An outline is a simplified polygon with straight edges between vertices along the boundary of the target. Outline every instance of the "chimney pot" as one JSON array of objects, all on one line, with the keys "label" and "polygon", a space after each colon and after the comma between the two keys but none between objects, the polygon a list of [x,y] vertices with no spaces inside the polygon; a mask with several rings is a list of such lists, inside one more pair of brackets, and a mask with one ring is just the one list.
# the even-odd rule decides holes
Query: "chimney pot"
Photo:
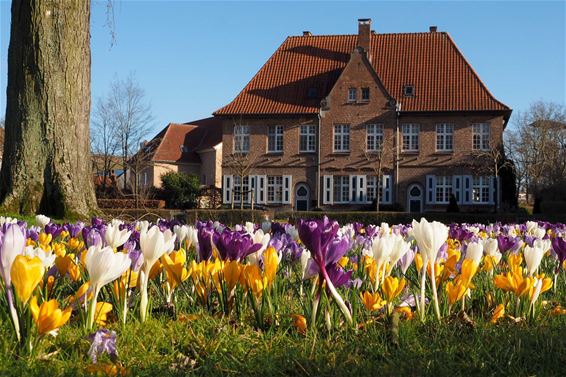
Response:
[{"label": "chimney pot", "polygon": [[303,31],[303,36],[312,36],[312,33],[309,31]]},{"label": "chimney pot", "polygon": [[432,33],[437,32],[437,26],[430,26],[429,29],[430,32]]},{"label": "chimney pot", "polygon": [[364,51],[369,52],[370,48],[371,21],[371,19],[358,19],[358,47],[363,47]]}]

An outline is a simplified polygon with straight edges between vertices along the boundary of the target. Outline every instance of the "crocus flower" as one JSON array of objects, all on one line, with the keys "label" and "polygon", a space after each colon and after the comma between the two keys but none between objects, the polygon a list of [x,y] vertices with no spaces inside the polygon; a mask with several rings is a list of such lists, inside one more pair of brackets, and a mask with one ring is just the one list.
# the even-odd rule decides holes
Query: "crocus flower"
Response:
[{"label": "crocus flower", "polygon": [[102,249],[99,247],[93,246],[88,249],[85,259],[85,265],[89,274],[90,284],[94,292],[94,296],[91,305],[89,313],[88,327],[92,328],[94,322],[97,297],[100,290],[103,286],[118,278],[130,267],[131,263],[130,259],[127,254],[121,252],[117,253],[110,247],[106,247]]},{"label": "crocus flower", "polygon": [[36,257],[40,259],[45,269],[51,268],[55,263],[56,256],[51,250],[46,252],[41,248],[35,248],[32,246],[28,246],[24,248],[23,256],[24,255],[31,258]]},{"label": "crocus flower", "polygon": [[538,268],[542,260],[543,255],[548,249],[548,242],[538,239],[533,242],[533,247],[526,245],[523,254],[524,254],[525,262],[527,266],[527,271],[529,275],[533,275],[533,274]]},{"label": "crocus flower", "polygon": [[431,275],[430,274],[437,319],[440,320],[440,312],[436,287],[435,270],[436,258],[439,250],[446,241],[448,237],[448,227],[441,223],[434,221],[429,223],[426,219],[422,218],[419,224],[415,219],[412,223],[413,229],[413,234],[416,240],[421,255],[423,260],[423,266],[421,278],[421,320],[424,321],[424,304],[425,284],[427,267],[427,263],[430,262]]},{"label": "crocus flower", "polygon": [[184,249],[180,249],[177,251],[169,254],[164,254],[161,258],[162,263],[165,269],[166,275],[170,290],[167,298],[167,302],[171,302],[173,292],[176,287],[183,282],[189,277],[189,272],[185,267],[186,257],[186,253]]},{"label": "crocus flower", "polygon": [[52,221],[50,220],[52,219],[44,215],[40,214],[35,216],[36,223],[37,225],[42,227],[43,228]]},{"label": "crocus flower", "polygon": [[116,344],[116,335],[115,331],[111,331],[106,329],[101,329],[88,336],[88,338],[91,343],[88,353],[93,363],[96,363],[99,356],[105,353],[108,354],[112,361],[115,362],[118,356]]},{"label": "crocus flower", "polygon": [[[320,271],[320,280],[324,279],[327,283],[327,287],[347,320],[351,325],[352,321],[351,314],[344,301],[336,290],[328,273],[327,269],[327,265],[335,264],[346,252],[343,247],[344,243],[340,240],[335,243],[331,249],[330,246],[338,231],[340,225],[335,221],[331,221],[325,216],[320,220],[299,220],[298,229],[299,235],[302,242],[311,252],[312,258],[317,265]],[[313,310],[313,318],[316,314],[316,310]],[[346,238],[341,239],[346,241],[346,245],[348,245]]]},{"label": "crocus flower", "polygon": [[212,256],[214,249],[219,237],[217,232],[210,226],[206,225],[203,225],[198,228],[197,234],[198,242],[198,249],[199,261],[209,260]]},{"label": "crocus flower", "polygon": [[146,232],[140,232],[140,245],[144,260],[141,271],[141,298],[140,305],[141,321],[144,322],[147,314],[147,302],[148,304],[147,288],[150,271],[153,266],[162,255],[169,251],[173,250],[176,236],[169,230],[163,232],[156,226],[154,226]]},{"label": "crocus flower", "polygon": [[105,240],[108,246],[109,246],[113,249],[116,249],[124,244],[129,238],[132,232],[126,229],[120,230],[120,224],[111,224],[107,226],[105,233]]},{"label": "crocus flower", "polygon": [[478,242],[472,242],[467,245],[465,259],[469,259],[473,261],[478,267],[480,263],[483,255],[483,244],[482,244]]},{"label": "crocus flower", "polygon": [[381,309],[386,303],[386,301],[382,299],[379,293],[378,292],[372,293],[368,291],[364,291],[366,292],[360,293],[360,297],[362,301],[363,304],[368,311],[375,311]]},{"label": "crocus flower", "polygon": [[33,296],[30,302],[30,308],[32,315],[37,327],[39,336],[42,336],[46,334],[56,336],[60,327],[67,323],[70,318],[72,311],[72,307],[70,306],[63,311],[58,308],[58,303],[55,299],[43,302],[39,307],[37,303],[37,297]]},{"label": "crocus flower", "polygon": [[557,271],[560,269],[566,259],[566,241],[563,237],[558,236],[552,239],[552,248],[556,255],[558,259],[558,262]]},{"label": "crocus flower", "polygon": [[217,245],[218,251],[222,260],[240,260],[257,251],[263,247],[263,244],[258,243],[254,243],[254,239],[248,234],[244,234],[240,232],[225,229],[220,235]]},{"label": "crocus flower", "polygon": [[42,279],[45,271],[42,261],[37,257],[30,258],[22,255],[18,255],[13,262],[11,270],[12,283],[16,293],[21,302],[25,304],[29,299],[31,295]]}]

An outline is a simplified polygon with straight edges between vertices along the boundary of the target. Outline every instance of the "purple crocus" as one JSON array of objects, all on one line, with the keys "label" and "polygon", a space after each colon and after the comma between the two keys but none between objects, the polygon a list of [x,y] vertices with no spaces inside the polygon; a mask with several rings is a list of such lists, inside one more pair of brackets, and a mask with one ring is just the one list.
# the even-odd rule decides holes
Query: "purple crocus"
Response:
[{"label": "purple crocus", "polygon": [[503,254],[508,251],[514,248],[514,247],[517,242],[516,238],[511,236],[499,235],[497,238],[498,245],[499,251]]},{"label": "purple crocus", "polygon": [[259,243],[255,244],[251,236],[242,232],[232,231],[225,229],[220,235],[218,240],[217,247],[219,253],[222,260],[241,260],[262,248],[262,244]]},{"label": "purple crocus", "polygon": [[552,248],[555,253],[556,253],[559,263],[557,270],[558,271],[563,265],[564,260],[566,260],[566,241],[563,237],[558,236],[552,239]]},{"label": "purple crocus", "polygon": [[51,235],[53,239],[57,238],[61,233],[63,231],[63,227],[57,224],[53,223],[50,223],[46,225],[44,229],[46,233]]},{"label": "purple crocus", "polygon": [[218,235],[214,229],[206,224],[199,224],[197,233],[198,243],[198,249],[199,261],[210,260],[214,246],[218,239]]},{"label": "purple crocus", "polygon": [[88,352],[88,353],[93,363],[96,363],[99,356],[105,353],[109,355],[110,359],[114,362],[116,361],[118,356],[116,344],[116,335],[115,331],[110,331],[106,329],[101,329],[88,336],[88,340],[92,343]]}]

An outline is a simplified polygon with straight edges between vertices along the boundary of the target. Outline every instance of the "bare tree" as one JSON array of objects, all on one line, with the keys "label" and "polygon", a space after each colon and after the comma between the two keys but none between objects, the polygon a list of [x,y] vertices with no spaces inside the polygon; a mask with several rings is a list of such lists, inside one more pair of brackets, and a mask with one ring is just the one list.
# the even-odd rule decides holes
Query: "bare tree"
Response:
[{"label": "bare tree", "polygon": [[115,156],[119,149],[118,134],[115,127],[114,114],[109,98],[104,99],[99,98],[97,102],[93,116],[93,120],[91,124],[91,147],[93,154],[93,164],[96,172],[102,172],[102,190],[105,191],[107,181],[115,167]]},{"label": "bare tree", "polygon": [[566,107],[555,103],[538,101],[532,104],[527,111],[518,114],[513,129],[509,131],[508,137],[510,154],[516,166],[517,174],[528,195],[538,195],[542,189],[563,184],[566,176]]},{"label": "bare tree", "polygon": [[[249,189],[243,190],[245,177],[248,177],[257,162],[256,154],[251,157],[249,153],[235,152],[229,155],[228,155],[223,166],[230,169],[233,175],[239,179],[239,184],[234,183],[232,192],[231,205],[232,209],[234,209],[234,198],[237,191],[240,199],[240,209],[244,209],[244,199],[246,195],[251,194],[252,196],[251,201],[253,205],[253,191]],[[248,182],[248,188],[249,186],[249,180]]]},{"label": "bare tree", "polygon": [[369,163],[369,167],[377,177],[376,188],[376,212],[380,213],[379,210],[381,195],[381,186],[380,188],[385,167],[390,160],[388,160],[393,150],[394,142],[393,137],[392,137],[377,143],[376,148],[370,151],[366,149],[364,152],[364,156]]},{"label": "bare tree", "polygon": [[[144,91],[136,81],[134,75],[130,74],[126,79],[115,78],[111,85],[110,91],[106,99],[103,100],[107,109],[109,118],[109,123],[116,132],[116,140],[118,144],[118,148],[124,167],[128,166],[128,162],[133,155],[138,151],[142,142],[147,136],[152,128],[154,117],[153,117],[150,104],[146,100]],[[125,190],[128,180],[127,172],[124,172],[124,188]]]}]

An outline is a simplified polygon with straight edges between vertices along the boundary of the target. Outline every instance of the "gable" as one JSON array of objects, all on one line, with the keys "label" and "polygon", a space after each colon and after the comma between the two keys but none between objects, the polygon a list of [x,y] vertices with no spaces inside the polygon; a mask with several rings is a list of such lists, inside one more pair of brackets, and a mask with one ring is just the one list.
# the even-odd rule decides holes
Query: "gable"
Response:
[{"label": "gable", "polygon": [[[394,98],[402,103],[403,111],[510,111],[508,107],[494,98],[465,59],[448,34],[443,32],[423,33],[371,34],[371,64],[387,92]],[[216,115],[267,114],[318,114],[320,101],[329,94],[348,62],[357,42],[357,35],[341,35],[319,36],[307,35],[287,38],[260,70],[232,102],[215,112]],[[403,86],[410,84],[415,86],[415,97],[402,97]]]}]

